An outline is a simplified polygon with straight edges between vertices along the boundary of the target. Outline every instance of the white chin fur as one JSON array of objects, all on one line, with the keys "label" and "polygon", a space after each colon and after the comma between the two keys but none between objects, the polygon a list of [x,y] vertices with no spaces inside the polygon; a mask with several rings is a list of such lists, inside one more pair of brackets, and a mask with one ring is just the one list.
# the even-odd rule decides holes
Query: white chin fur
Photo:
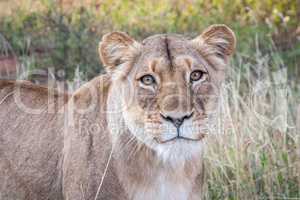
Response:
[{"label": "white chin fur", "polygon": [[167,162],[174,166],[183,165],[184,165],[185,161],[194,159],[195,158],[199,158],[200,160],[203,152],[203,142],[201,141],[188,141],[180,139],[178,140],[171,141],[163,144],[159,144],[155,146],[155,149],[161,159],[165,162]]}]

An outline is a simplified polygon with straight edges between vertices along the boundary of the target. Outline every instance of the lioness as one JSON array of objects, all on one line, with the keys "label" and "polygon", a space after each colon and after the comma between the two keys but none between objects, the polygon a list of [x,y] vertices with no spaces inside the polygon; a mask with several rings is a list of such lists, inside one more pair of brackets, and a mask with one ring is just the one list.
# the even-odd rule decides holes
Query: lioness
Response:
[{"label": "lioness", "polygon": [[208,133],[210,124],[214,121],[212,117],[216,106],[220,87],[224,77],[225,67],[235,48],[235,35],[226,25],[213,25],[196,38],[189,40],[179,35],[170,34],[154,35],[139,43],[123,32],[115,32],[105,35],[99,45],[99,52],[102,62],[106,67],[107,73],[96,78],[84,85],[71,96],[25,82],[0,81],[0,199],[31,199],[67,200],[104,199],[183,200],[187,199],[198,200],[202,198],[203,172],[203,137]]}]

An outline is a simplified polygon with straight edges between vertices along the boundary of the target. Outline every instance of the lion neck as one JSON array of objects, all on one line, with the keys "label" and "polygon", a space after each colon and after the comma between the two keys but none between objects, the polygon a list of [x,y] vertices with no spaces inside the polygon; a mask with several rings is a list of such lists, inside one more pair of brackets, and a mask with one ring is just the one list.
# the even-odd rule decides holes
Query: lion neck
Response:
[{"label": "lion neck", "polygon": [[114,149],[114,166],[116,169],[120,181],[128,195],[129,199],[175,199],[191,199],[191,193],[198,193],[194,190],[200,190],[202,183],[200,183],[199,179],[201,175],[202,165],[201,158],[198,160],[188,160],[182,165],[175,166],[170,163],[165,161],[158,157],[154,151],[145,145],[140,143],[137,139],[132,139],[131,133],[128,130],[123,132],[118,139]]}]

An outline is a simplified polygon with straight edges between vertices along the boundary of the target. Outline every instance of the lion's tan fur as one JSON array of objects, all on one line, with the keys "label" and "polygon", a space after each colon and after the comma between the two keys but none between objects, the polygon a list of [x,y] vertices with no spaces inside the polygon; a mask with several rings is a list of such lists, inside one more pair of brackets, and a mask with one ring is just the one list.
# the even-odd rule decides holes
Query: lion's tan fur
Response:
[{"label": "lion's tan fur", "polygon": [[[27,82],[0,81],[0,98],[1,102],[0,109],[0,180],[1,184],[0,191],[0,199],[46,199],[48,198],[57,199],[61,198],[61,186],[60,182],[61,174],[60,170],[57,170],[61,163],[61,158],[60,154],[63,144],[63,137],[60,131],[61,126],[60,122],[61,114],[58,114],[58,110],[63,106],[62,103],[67,101],[68,95],[56,93],[53,97],[53,103],[48,105],[48,90],[42,87],[36,86]],[[41,108],[42,113],[38,114],[33,114],[25,113],[16,104],[14,98],[17,92],[19,93],[23,103],[34,109]],[[53,112],[48,112],[49,109]]]},{"label": "lion's tan fur", "polygon": [[[224,78],[224,69],[235,47],[235,38],[230,29],[222,25],[213,26],[192,41],[177,35],[156,35],[139,43],[123,33],[115,32],[104,36],[99,47],[100,57],[108,72],[90,81],[70,95],[22,81],[0,81],[0,199],[47,199],[51,200],[112,199],[150,199],[200,199],[203,193],[203,178],[202,141],[204,134],[200,128],[207,123],[208,110],[215,107],[215,100],[209,96],[214,93],[218,94],[219,87]],[[193,142],[175,141],[167,144],[170,148],[156,141],[162,141],[167,135],[161,127],[156,125],[166,123],[159,113],[164,112],[175,116],[189,112],[191,108],[194,113],[191,126],[197,127],[193,133],[188,133]],[[206,70],[210,76],[192,92],[184,93],[190,89],[185,82],[185,75],[200,63],[201,70]],[[150,70],[158,76],[161,85],[159,95],[154,95],[151,89],[140,88],[136,75]],[[130,99],[130,87],[142,95]],[[163,98],[175,94],[180,94],[179,98],[166,101]],[[198,103],[201,110],[195,112],[194,108]],[[150,143],[143,140],[145,136],[152,139]],[[196,96],[200,94],[208,95],[200,99]],[[148,124],[156,128],[148,129]],[[149,105],[153,105],[149,113]],[[214,84],[215,88],[206,83]],[[173,147],[174,151],[169,152]]]}]

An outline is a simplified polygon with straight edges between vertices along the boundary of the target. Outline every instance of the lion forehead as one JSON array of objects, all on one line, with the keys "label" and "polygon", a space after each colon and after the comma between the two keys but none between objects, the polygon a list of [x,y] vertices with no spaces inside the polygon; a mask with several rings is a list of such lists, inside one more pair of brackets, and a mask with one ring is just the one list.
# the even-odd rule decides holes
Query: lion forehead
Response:
[{"label": "lion forehead", "polygon": [[142,54],[147,54],[147,55],[151,54],[154,56],[152,57],[159,56],[165,57],[169,54],[173,54],[169,56],[174,56],[182,54],[190,54],[191,52],[192,47],[187,39],[181,35],[173,34],[158,34],[160,35],[156,35],[146,38],[142,43]]},{"label": "lion forehead", "polygon": [[200,53],[191,44],[188,39],[187,39],[181,35],[173,34],[158,34],[160,35],[155,35],[147,38],[142,42],[142,46],[140,55],[138,59],[136,60],[135,65],[136,69],[135,72],[142,71],[149,71],[151,68],[152,72],[154,68],[159,69],[164,72],[170,72],[173,67],[177,68],[187,64],[181,61],[187,59],[192,61],[190,62],[197,62],[202,57],[198,55]]}]

